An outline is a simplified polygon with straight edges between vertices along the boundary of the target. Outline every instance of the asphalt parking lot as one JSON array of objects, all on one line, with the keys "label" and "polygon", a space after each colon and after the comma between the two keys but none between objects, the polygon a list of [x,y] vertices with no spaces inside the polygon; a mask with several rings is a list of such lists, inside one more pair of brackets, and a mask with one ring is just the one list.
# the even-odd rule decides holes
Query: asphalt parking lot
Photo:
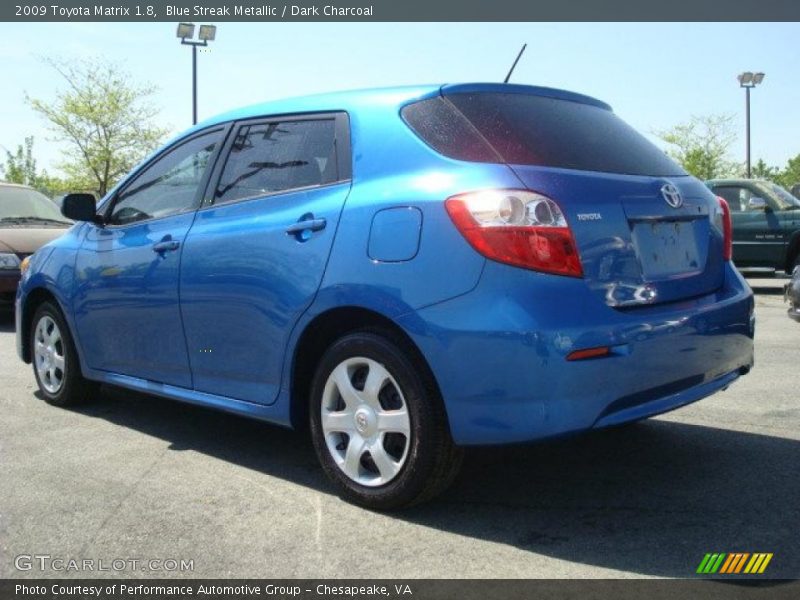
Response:
[{"label": "asphalt parking lot", "polygon": [[[691,577],[706,552],[774,552],[767,577],[800,577],[800,374],[800,325],[788,319],[780,291],[783,279],[750,279],[757,294],[757,367],[725,392],[664,416],[634,425],[553,443],[519,447],[470,450],[456,484],[437,501],[396,514],[375,514],[342,502],[325,480],[306,437],[268,425],[110,388],[94,404],[75,410],[55,409],[37,398],[31,368],[16,359],[13,319],[5,313],[0,321],[0,577],[126,576],[379,578],[500,577],[524,578],[601,577]],[[192,559],[193,570],[180,573],[150,572],[129,568],[117,573],[19,571],[13,566],[18,555],[46,555],[68,559]]]}]

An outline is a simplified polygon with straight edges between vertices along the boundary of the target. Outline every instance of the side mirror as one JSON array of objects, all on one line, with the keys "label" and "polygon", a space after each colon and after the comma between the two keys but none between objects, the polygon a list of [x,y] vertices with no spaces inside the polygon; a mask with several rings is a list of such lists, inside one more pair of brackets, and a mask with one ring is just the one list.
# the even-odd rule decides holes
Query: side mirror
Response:
[{"label": "side mirror", "polygon": [[767,204],[764,198],[758,197],[751,197],[748,202],[748,210],[767,210]]},{"label": "side mirror", "polygon": [[87,193],[70,193],[63,197],[61,204],[61,213],[66,217],[75,221],[83,221],[96,222],[96,201],[94,195]]}]

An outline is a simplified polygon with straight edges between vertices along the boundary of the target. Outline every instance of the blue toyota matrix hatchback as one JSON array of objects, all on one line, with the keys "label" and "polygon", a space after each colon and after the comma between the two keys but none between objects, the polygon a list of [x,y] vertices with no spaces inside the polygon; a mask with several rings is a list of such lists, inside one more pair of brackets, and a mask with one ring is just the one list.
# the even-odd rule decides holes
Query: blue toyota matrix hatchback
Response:
[{"label": "blue toyota matrix hatchback", "polygon": [[604,102],[570,92],[518,85],[462,84],[337,93],[264,104],[225,114],[194,127],[148,158],[96,205],[93,196],[74,194],[64,199],[63,214],[80,222],[27,260],[16,300],[17,347],[47,401],[60,407],[88,399],[100,382],[295,427],[308,425],[322,467],[346,498],[371,508],[388,509],[423,501],[445,488],[457,472],[464,446],[524,442],[642,419],[693,402],[728,386],[753,366],[754,299],[731,262],[731,223],[727,204],[616,116]]}]

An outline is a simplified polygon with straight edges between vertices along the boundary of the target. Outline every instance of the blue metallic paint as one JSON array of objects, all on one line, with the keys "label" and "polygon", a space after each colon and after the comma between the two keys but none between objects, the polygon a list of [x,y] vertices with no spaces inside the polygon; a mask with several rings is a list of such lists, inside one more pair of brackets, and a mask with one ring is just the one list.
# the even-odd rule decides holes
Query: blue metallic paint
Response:
[{"label": "blue metallic paint", "polygon": [[[629,205],[614,200],[632,193],[654,203],[656,179],[527,167],[465,163],[440,156],[412,133],[398,116],[403,104],[440,93],[439,85],[364,92],[348,92],[271,103],[234,111],[196,126],[190,133],[217,124],[264,115],[346,111],[350,119],[353,154],[353,190],[344,184],[210,208],[174,218],[169,234],[184,239],[181,262],[153,257],[149,245],[167,233],[158,221],[135,227],[139,231],[109,236],[90,224],[76,225],[64,236],[37,252],[20,284],[17,299],[18,333],[29,294],[44,289],[55,295],[76,338],[83,373],[88,378],[288,425],[293,399],[290,387],[295,349],[304,329],[317,317],[340,306],[360,307],[390,319],[405,331],[427,359],[442,392],[456,443],[480,444],[531,440],[641,418],[680,406],[725,387],[752,363],[753,294],[730,263],[715,262],[721,247],[720,233],[710,227],[701,254],[709,260],[708,278],[689,277],[659,282],[657,304],[625,309],[609,307],[607,268],[636,288],[643,279],[632,267],[632,244],[619,229]],[[470,190],[526,186],[559,200],[579,242],[586,280],[541,274],[485,260],[461,237],[444,210],[443,199]],[[400,206],[419,212],[423,224],[414,260],[385,262],[370,259],[370,233],[376,213]],[[673,178],[688,200],[685,210],[707,214],[714,203],[702,184],[690,178]],[[328,226],[303,242],[288,236],[283,229],[306,213],[326,218]],[[599,345],[615,347],[610,357],[569,363],[565,358],[572,350]],[[502,89],[607,105],[569,92],[504,85]],[[602,212],[605,222],[590,228],[577,214],[590,210]],[[236,346],[253,332],[261,333],[250,356]],[[444,86],[444,92],[489,90],[495,85]],[[96,249],[126,248],[106,262]],[[148,350],[133,356],[133,343]],[[19,335],[19,355],[27,358]]]},{"label": "blue metallic paint", "polygon": [[[724,287],[710,295],[665,305],[620,310],[609,307],[596,296],[586,293],[584,280],[552,277],[489,262],[478,286],[471,294],[406,315],[398,320],[424,354],[438,380],[447,407],[453,439],[462,444],[487,444],[537,439],[590,428],[613,418],[603,411],[615,402],[642,393],[644,400],[634,406],[625,406],[632,418],[641,418],[685,404],[695,392],[694,388],[674,392],[667,387],[670,383],[699,377],[697,384],[715,380],[752,364],[752,292],[739,274],[728,264]],[[570,362],[565,357],[574,350],[609,345],[619,349],[607,358]]]},{"label": "blue metallic paint", "polygon": [[372,220],[368,245],[368,257],[374,260],[384,262],[399,262],[411,260],[418,254],[422,227],[422,213],[417,207],[395,207],[383,209],[375,213]]},{"label": "blue metallic paint", "polygon": [[[336,224],[350,188],[350,182],[211,207],[200,210],[186,241],[180,279],[183,319],[195,390],[258,403],[273,403],[279,390],[288,337],[293,326],[312,302],[321,282],[336,231]],[[285,229],[305,216],[325,219],[329,225],[306,238],[287,234]]]},{"label": "blue metallic paint", "polygon": [[102,227],[87,223],[85,236],[75,262],[75,288],[72,308],[76,335],[84,345],[84,359],[91,369],[120,373],[189,388],[192,384],[179,299],[179,282],[181,247],[174,251],[158,253],[153,250],[153,244],[171,239],[182,244],[194,219],[194,211],[169,217],[121,227]]}]

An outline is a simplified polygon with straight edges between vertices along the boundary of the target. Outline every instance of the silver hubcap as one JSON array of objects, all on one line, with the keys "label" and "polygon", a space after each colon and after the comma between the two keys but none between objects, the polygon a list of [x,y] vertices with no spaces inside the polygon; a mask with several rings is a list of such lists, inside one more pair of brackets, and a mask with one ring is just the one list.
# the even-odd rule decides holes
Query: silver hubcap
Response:
[{"label": "silver hubcap", "polygon": [[363,357],[355,357],[342,362],[331,373],[324,387],[321,410],[321,421],[327,447],[336,464],[352,480],[362,485],[372,487],[386,484],[396,477],[406,461],[410,444],[410,422],[407,404],[399,387],[386,368],[374,360]]},{"label": "silver hubcap", "polygon": [[54,320],[48,316],[43,316],[36,325],[34,347],[35,367],[42,387],[50,394],[55,394],[61,389],[64,380],[65,370],[64,345],[60,331]]}]

